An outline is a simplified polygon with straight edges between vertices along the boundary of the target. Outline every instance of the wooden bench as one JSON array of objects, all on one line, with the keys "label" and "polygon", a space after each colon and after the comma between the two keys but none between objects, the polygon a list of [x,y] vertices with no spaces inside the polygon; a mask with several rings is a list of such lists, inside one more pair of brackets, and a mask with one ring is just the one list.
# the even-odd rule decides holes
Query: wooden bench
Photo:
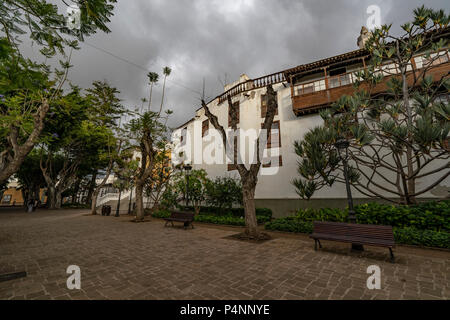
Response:
[{"label": "wooden bench", "polygon": [[391,226],[370,225],[360,224],[354,224],[334,222],[323,222],[315,221],[313,224],[313,232],[309,237],[315,240],[315,250],[317,250],[317,242],[320,248],[322,248],[320,240],[326,240],[351,243],[353,244],[385,247],[389,248],[391,260],[391,262],[394,262],[394,257],[392,249],[395,245],[393,230]]},{"label": "wooden bench", "polygon": [[192,223],[194,219],[194,213],[189,212],[177,211],[172,211],[170,217],[166,218],[163,219],[166,220],[165,227],[170,222],[173,228],[174,226],[173,222],[184,222],[184,226],[185,230],[188,226],[194,227]]}]

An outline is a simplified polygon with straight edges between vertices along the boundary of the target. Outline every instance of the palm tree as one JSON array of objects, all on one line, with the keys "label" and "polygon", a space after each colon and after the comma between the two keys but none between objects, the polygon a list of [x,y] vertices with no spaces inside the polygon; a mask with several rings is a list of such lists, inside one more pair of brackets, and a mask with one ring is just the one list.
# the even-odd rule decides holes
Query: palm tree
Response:
[{"label": "palm tree", "polygon": [[157,83],[159,79],[159,77],[158,73],[153,72],[149,72],[147,75],[148,79],[149,79],[150,89],[149,102],[148,107],[148,111],[150,111],[151,105],[152,91],[153,85]]},{"label": "palm tree", "polygon": [[159,112],[159,115],[161,112],[163,107],[164,97],[165,89],[166,79],[171,73],[171,68],[166,66],[166,67],[163,68],[164,79],[162,95],[161,104]]},{"label": "palm tree", "polygon": [[[147,100],[146,98],[141,98],[141,102],[142,102],[139,112],[142,113],[143,111],[143,107],[145,102],[146,104]],[[138,111],[137,108],[136,111]]]}]

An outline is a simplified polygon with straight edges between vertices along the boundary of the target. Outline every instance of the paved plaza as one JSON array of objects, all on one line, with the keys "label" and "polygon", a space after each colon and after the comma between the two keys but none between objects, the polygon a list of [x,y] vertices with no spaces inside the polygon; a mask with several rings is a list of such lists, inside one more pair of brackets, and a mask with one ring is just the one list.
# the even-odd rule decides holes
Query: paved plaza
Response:
[{"label": "paved plaza", "polygon": [[[258,244],[224,238],[242,231],[242,228],[212,226],[205,224],[195,224],[195,229],[165,228],[162,220],[154,219],[144,223],[132,223],[129,216],[116,217],[89,216],[87,210],[70,210],[48,211],[42,209],[30,214],[20,209],[10,209],[0,208],[0,274],[23,271],[28,272],[26,278],[0,282],[0,299],[450,299],[450,252],[399,246],[395,251],[397,263],[390,263],[388,249],[368,247],[364,254],[349,253],[348,245],[323,241],[324,249],[315,253],[313,241],[305,235],[292,235],[272,232],[273,240]],[[69,265],[78,265],[81,270],[81,290],[68,290],[66,283],[68,276],[65,271]],[[381,269],[381,290],[367,290],[367,268],[371,265],[378,265]]]}]

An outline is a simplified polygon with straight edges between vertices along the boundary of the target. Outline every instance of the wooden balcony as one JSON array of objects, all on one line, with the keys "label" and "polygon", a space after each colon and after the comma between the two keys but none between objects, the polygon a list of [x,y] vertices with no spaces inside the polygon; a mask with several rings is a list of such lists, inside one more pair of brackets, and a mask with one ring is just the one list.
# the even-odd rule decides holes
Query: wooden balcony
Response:
[{"label": "wooden balcony", "polygon": [[220,104],[226,101],[228,96],[233,97],[237,95],[247,91],[256,89],[279,83],[286,81],[283,71],[268,75],[258,78],[249,80],[245,82],[240,83],[231,88],[217,97],[218,99],[218,103]]},{"label": "wooden balcony", "polygon": [[[355,90],[353,85],[357,78],[355,72],[346,73],[331,77],[327,77],[306,83],[291,85],[293,111],[297,116],[303,114],[310,113],[329,106],[343,95],[352,95]],[[383,81],[376,85],[371,92],[372,95],[383,93],[387,91],[387,82],[391,77],[395,76],[399,77],[400,75],[394,64],[384,65],[379,72],[383,72],[384,76]],[[431,76],[435,82],[448,75],[450,68],[450,57],[448,51],[446,58],[442,60],[446,62],[434,65],[427,71],[426,75]],[[414,75],[412,69],[407,73],[407,81],[409,86],[413,85],[414,81]],[[416,77],[420,77],[423,68],[415,69]],[[368,85],[364,83],[359,88],[368,90]],[[411,65],[415,66],[414,61]]]}]

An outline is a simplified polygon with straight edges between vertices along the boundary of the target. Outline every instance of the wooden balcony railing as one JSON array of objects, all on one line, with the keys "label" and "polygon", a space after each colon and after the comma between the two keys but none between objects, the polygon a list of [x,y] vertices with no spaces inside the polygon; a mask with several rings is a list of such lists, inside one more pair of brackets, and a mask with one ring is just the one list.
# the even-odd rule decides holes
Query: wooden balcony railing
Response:
[{"label": "wooden balcony railing", "polygon": [[[351,95],[355,90],[353,86],[354,82],[358,79],[357,72],[365,69],[361,69],[339,75],[318,79],[305,83],[297,84],[293,85],[292,98],[294,113],[298,115],[304,113],[326,106],[336,101],[343,95]],[[427,60],[423,56],[413,57],[414,60],[408,68],[407,80],[409,85],[413,84],[414,78],[412,64],[416,66],[415,70],[416,76],[419,76],[422,69],[432,63],[432,66],[426,74],[432,76],[434,81],[438,81],[441,77],[446,75],[450,69],[450,53],[447,51],[439,53],[439,58],[432,60],[433,56]],[[384,92],[387,90],[386,82],[393,76],[401,74],[396,65],[392,63],[382,65],[376,73],[381,73],[386,77],[383,81],[375,86],[371,92],[374,94]],[[367,84],[362,84],[362,88],[368,89]]]},{"label": "wooden balcony railing", "polygon": [[280,72],[268,75],[259,78],[248,80],[244,82],[238,84],[226,91],[222,94],[218,96],[219,104],[227,100],[228,95],[229,96],[233,97],[239,94],[247,91],[264,87],[268,85],[279,83],[286,81],[284,74],[284,72]]}]

